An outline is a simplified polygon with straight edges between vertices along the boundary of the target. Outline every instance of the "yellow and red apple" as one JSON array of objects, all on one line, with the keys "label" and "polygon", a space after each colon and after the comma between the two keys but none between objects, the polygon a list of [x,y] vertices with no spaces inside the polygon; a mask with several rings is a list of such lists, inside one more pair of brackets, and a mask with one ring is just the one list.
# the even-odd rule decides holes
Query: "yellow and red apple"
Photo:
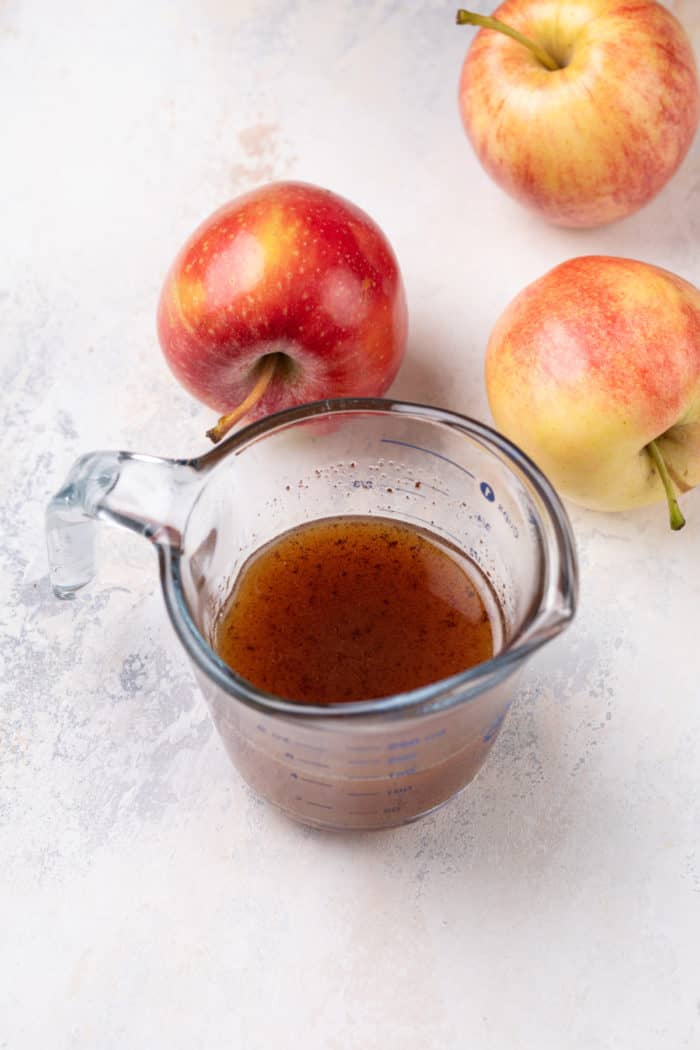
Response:
[{"label": "yellow and red apple", "polygon": [[489,402],[497,426],[535,460],[564,495],[585,506],[602,510],[621,510],[652,503],[670,495],[673,527],[682,527],[682,518],[673,497],[673,487],[682,493],[700,484],[700,291],[682,278],[657,267],[629,259],[591,256],[573,259],[557,267],[522,291],[500,317],[491,335],[486,358],[486,379]]},{"label": "yellow and red apple", "polygon": [[[494,25],[494,16],[502,29],[481,28],[464,61],[459,91],[460,108],[466,132],[484,168],[506,192],[553,222],[568,226],[595,226],[625,217],[646,204],[669,180],[685,157],[698,125],[700,101],[697,70],[692,48],[684,29],[671,12],[653,0],[505,0],[490,18],[460,10],[459,24]],[[505,34],[513,30],[518,39]]]},{"label": "yellow and red apple", "polygon": [[159,338],[166,358],[177,379],[196,397],[225,417],[209,434],[216,441],[244,414],[249,420],[296,404],[331,397],[380,395],[388,389],[402,361],[407,337],[407,314],[404,290],[397,260],[385,235],[367,214],[337,195],[306,183],[280,182],[264,186],[226,204],[206,220],[187,241],[170,270],[162,292],[158,315]]}]

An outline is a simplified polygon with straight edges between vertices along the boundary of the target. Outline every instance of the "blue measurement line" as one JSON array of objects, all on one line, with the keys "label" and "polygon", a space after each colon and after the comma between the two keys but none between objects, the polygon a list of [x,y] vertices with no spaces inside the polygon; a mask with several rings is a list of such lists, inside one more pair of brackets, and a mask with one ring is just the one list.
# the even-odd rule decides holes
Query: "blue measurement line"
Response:
[{"label": "blue measurement line", "polygon": [[503,712],[492,721],[483,737],[483,742],[488,742],[496,735],[505,718],[507,712]]},{"label": "blue measurement line", "polygon": [[327,769],[331,767],[326,763],[318,762],[310,759],[306,759],[299,756],[294,757],[292,754],[287,754],[283,757],[289,758],[305,765],[311,766],[322,769]]},{"label": "blue measurement line", "polygon": [[381,442],[410,448],[427,454],[444,461],[457,468],[473,480],[475,480],[475,475],[465,467],[440,453],[433,450],[418,446],[408,442],[395,439],[390,439],[382,438]]},{"label": "blue measurement line", "polygon": [[423,738],[426,743],[430,741],[438,738],[444,736],[447,732],[445,728],[442,728],[432,733],[427,735]]},{"label": "blue measurement line", "polygon": [[417,752],[412,752],[412,753],[393,756],[388,758],[388,763],[391,764],[399,763],[409,761],[415,761],[417,757]]},{"label": "blue measurement line", "polygon": [[425,494],[418,491],[414,489],[407,489],[397,486],[395,486],[393,491],[403,493],[420,498],[424,500],[427,498]]},{"label": "blue measurement line", "polygon": [[420,738],[417,737],[409,740],[396,741],[387,745],[387,750],[395,750],[400,748],[413,747],[419,744]]},{"label": "blue measurement line", "polygon": [[[435,525],[434,520],[430,520],[425,517],[413,514],[401,508],[400,513],[401,519],[409,518],[416,521],[420,522],[424,525],[430,527]],[[464,548],[465,542],[464,538],[460,537],[444,528],[440,527],[440,535],[452,539],[460,549]],[[395,508],[390,504],[388,505],[379,505],[378,509],[392,512]]]}]

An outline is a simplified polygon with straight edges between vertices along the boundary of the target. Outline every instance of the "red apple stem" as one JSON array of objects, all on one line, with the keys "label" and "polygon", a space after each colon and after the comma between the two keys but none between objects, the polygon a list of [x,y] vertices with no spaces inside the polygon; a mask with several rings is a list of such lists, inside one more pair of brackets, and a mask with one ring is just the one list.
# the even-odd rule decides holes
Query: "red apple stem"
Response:
[{"label": "red apple stem", "polygon": [[685,526],[686,521],[678,502],[675,489],[663,456],[656,441],[652,441],[648,444],[647,448],[664,487],[669,508],[671,530],[679,531]]},{"label": "red apple stem", "polygon": [[505,23],[491,16],[480,15],[460,8],[457,12],[456,21],[457,25],[472,25],[494,30],[502,33],[510,37],[530,50],[544,67],[551,71],[556,71],[563,67],[541,46],[518,31]]},{"label": "red apple stem", "polygon": [[278,354],[270,354],[264,358],[261,364],[258,377],[252,389],[243,401],[230,412],[220,418],[215,426],[207,431],[207,435],[214,444],[218,443],[232,428],[240,420],[257,405],[267,389],[274,375],[278,362]]}]

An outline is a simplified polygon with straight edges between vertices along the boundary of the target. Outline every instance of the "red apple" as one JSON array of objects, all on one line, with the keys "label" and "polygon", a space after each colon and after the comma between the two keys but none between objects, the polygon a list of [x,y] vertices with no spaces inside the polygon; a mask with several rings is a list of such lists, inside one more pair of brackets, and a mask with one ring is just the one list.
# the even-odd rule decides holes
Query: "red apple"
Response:
[{"label": "red apple", "polygon": [[700,290],[668,271],[634,260],[606,257],[581,257],[558,266],[522,291],[505,311],[494,328],[487,351],[486,378],[489,401],[497,426],[536,461],[562,493],[582,505],[602,510],[621,510],[669,498],[673,528],[681,528],[684,521],[675,500],[674,487],[683,492],[700,484]]},{"label": "red apple", "polygon": [[164,354],[177,379],[197,398],[225,417],[209,434],[216,441],[244,414],[251,419],[297,404],[330,397],[382,395],[393,381],[403,358],[407,334],[407,312],[403,285],[396,258],[383,232],[363,211],[337,195],[306,183],[272,183],[231,201],[205,220],[184,245],[167,276],[158,308],[158,332]]},{"label": "red apple", "polygon": [[484,25],[473,42],[463,67],[458,97],[465,130],[484,168],[506,192],[552,221],[565,226],[595,226],[628,216],[652,199],[673,175],[687,152],[697,128],[700,108],[697,68],[688,36],[672,13],[653,0],[507,0],[496,9],[495,19],[460,11],[458,23]]}]

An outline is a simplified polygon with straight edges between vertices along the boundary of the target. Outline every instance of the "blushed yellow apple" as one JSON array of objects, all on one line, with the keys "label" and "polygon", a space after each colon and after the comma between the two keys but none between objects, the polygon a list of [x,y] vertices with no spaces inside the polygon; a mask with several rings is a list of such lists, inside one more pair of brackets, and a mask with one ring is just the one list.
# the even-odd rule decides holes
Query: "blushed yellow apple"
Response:
[{"label": "blushed yellow apple", "polygon": [[484,168],[506,192],[558,225],[595,226],[628,216],[652,199],[673,175],[687,152],[697,128],[700,108],[697,67],[688,36],[673,14],[654,0],[505,0],[491,17],[458,11],[457,23],[484,26],[474,39],[463,66],[458,98],[465,129]]},{"label": "blushed yellow apple", "polygon": [[563,495],[582,505],[601,510],[622,510],[669,498],[672,528],[680,528],[685,523],[675,496],[700,484],[700,291],[682,278],[662,269],[631,259],[589,256],[566,261],[523,290],[506,309],[492,332],[486,358],[486,383],[490,405],[497,427],[534,459]]}]

